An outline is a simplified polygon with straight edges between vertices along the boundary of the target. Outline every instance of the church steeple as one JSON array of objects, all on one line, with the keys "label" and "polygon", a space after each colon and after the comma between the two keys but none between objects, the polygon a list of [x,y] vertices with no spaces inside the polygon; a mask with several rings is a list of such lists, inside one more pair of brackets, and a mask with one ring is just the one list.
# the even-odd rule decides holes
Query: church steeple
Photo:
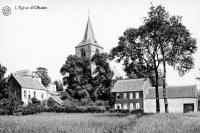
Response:
[{"label": "church steeple", "polygon": [[88,14],[88,19],[85,31],[84,37],[83,40],[75,47],[80,47],[84,45],[91,44],[101,48],[104,48],[100,46],[96,40],[95,37],[92,26],[90,19],[89,12]]},{"label": "church steeple", "polygon": [[92,57],[96,52],[100,53],[103,52],[103,47],[100,46],[96,40],[95,37],[92,27],[92,24],[91,23],[89,13],[88,15],[88,19],[84,35],[83,39],[75,48],[75,54],[79,57],[83,57],[92,58]]},{"label": "church steeple", "polygon": [[92,26],[89,15],[88,14],[88,18],[87,25],[85,31],[85,32],[83,40],[85,43],[89,43],[94,44],[97,42],[95,38],[94,33],[92,27]]}]

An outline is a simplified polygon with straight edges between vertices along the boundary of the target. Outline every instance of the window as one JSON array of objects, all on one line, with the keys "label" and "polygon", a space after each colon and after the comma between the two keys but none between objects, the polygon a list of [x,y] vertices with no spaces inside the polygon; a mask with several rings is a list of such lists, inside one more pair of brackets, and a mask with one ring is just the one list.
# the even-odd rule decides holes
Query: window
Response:
[{"label": "window", "polygon": [[42,93],[41,96],[42,100],[44,96],[44,93]]},{"label": "window", "polygon": [[34,98],[36,98],[36,92],[34,90]]},{"label": "window", "polygon": [[140,109],[140,104],[138,103],[136,103],[136,109]]},{"label": "window", "polygon": [[116,99],[120,99],[120,93],[116,93]]},{"label": "window", "polygon": [[24,90],[24,98],[28,97],[27,96],[27,92],[28,91]]},{"label": "window", "polygon": [[127,93],[123,93],[123,99],[127,99]]},{"label": "window", "polygon": [[81,57],[85,57],[86,55],[86,53],[84,49],[82,47],[81,52]]},{"label": "window", "polygon": [[123,109],[128,109],[128,107],[126,103],[124,104],[123,105]]},{"label": "window", "polygon": [[129,99],[133,99],[133,93],[129,93]]},{"label": "window", "polygon": [[131,110],[135,109],[133,107],[133,103],[130,103],[130,110]]},{"label": "window", "polygon": [[139,92],[134,93],[136,94],[136,99],[139,99]]},{"label": "window", "polygon": [[99,49],[96,49],[96,52],[94,53],[99,54]]}]

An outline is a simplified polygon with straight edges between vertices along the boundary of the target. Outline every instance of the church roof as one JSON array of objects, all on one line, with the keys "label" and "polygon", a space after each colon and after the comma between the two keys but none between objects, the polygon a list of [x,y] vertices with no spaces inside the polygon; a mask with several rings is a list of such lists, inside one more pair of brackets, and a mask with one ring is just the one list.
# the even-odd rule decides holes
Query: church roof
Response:
[{"label": "church roof", "polygon": [[87,25],[85,31],[85,32],[83,40],[75,47],[80,47],[88,44],[92,44],[98,47],[103,48],[103,47],[98,44],[95,38],[94,32],[93,31],[91,22],[89,16],[88,18]]}]

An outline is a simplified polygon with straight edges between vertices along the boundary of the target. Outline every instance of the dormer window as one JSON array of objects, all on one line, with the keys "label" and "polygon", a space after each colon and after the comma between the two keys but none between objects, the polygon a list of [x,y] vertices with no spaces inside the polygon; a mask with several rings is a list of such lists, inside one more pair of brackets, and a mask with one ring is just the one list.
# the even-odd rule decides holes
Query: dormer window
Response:
[{"label": "dormer window", "polygon": [[82,47],[81,52],[81,57],[85,57],[86,55],[86,53],[84,49]]}]

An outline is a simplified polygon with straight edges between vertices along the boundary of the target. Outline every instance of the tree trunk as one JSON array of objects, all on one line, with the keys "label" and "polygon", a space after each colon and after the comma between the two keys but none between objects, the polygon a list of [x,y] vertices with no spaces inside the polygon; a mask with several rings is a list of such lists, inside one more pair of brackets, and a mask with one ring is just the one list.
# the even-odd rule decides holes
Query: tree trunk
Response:
[{"label": "tree trunk", "polygon": [[156,100],[156,112],[159,113],[160,111],[159,97],[158,86],[158,76],[159,78],[158,74],[158,70],[157,69],[155,59],[154,61],[154,70],[156,78],[155,88]]},{"label": "tree trunk", "polygon": [[164,53],[163,49],[162,49],[163,63],[163,72],[164,70],[163,75],[163,94],[165,109],[165,113],[168,113],[168,103],[166,95],[166,65]]}]

